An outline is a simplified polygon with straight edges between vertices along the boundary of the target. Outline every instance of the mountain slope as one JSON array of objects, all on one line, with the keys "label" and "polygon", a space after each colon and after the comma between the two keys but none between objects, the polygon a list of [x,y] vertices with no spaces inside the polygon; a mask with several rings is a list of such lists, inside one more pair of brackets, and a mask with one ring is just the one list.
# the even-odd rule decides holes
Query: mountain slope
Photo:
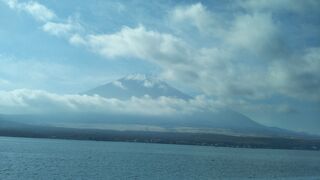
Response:
[{"label": "mountain slope", "polygon": [[130,75],[115,81],[106,84],[95,88],[85,92],[82,94],[93,95],[99,95],[103,97],[110,98],[115,98],[119,99],[124,100],[128,99],[133,96],[138,97],[142,97],[146,95],[151,96],[149,97],[156,98],[162,96],[179,98],[184,99],[190,99],[191,97],[172,87],[166,83],[155,78],[150,77],[145,75],[136,74]]}]

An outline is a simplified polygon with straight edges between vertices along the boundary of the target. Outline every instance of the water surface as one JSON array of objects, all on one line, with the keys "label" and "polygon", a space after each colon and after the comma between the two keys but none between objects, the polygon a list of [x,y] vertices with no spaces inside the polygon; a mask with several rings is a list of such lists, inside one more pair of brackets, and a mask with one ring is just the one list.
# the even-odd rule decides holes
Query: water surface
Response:
[{"label": "water surface", "polygon": [[279,150],[232,148],[224,148],[200,146],[176,145],[152,144],[138,143],[108,142],[65,140],[0,137],[0,179],[246,179],[250,178],[257,179],[320,179],[320,151],[312,151]]}]

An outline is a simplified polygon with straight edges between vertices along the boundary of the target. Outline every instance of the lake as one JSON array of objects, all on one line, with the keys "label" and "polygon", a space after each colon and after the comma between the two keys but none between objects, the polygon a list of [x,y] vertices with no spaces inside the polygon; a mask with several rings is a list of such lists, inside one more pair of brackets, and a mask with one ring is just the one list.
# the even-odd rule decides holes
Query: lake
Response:
[{"label": "lake", "polygon": [[278,150],[260,149],[229,148],[202,146],[154,144],[138,143],[67,140],[45,139],[22,138],[0,137],[0,179],[74,179],[180,179],[280,179],[320,179],[320,151],[314,151]]}]

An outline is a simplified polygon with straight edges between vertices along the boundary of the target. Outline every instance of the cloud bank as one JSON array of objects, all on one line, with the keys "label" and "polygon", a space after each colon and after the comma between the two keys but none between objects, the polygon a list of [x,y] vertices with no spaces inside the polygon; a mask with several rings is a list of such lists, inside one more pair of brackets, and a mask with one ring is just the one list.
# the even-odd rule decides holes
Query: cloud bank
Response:
[{"label": "cloud bank", "polygon": [[175,98],[161,97],[154,99],[148,96],[147,95],[141,98],[133,97],[127,100],[121,100],[113,98],[105,98],[97,95],[93,96],[72,94],[62,95],[39,90],[21,89],[10,91],[0,91],[0,113],[13,114],[54,113],[74,112],[77,113],[98,113],[121,114],[134,114],[150,116],[167,116],[187,114],[204,111],[205,110],[214,111],[218,108],[218,104],[215,104],[214,101],[206,100],[203,96],[199,96],[191,100],[184,100]]}]

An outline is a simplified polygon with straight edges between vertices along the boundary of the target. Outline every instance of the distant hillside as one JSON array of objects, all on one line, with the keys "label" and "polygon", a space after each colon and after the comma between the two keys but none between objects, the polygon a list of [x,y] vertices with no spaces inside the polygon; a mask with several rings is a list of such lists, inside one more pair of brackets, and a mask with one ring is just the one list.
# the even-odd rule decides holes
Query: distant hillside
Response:
[{"label": "distant hillside", "polygon": [[[264,126],[251,120],[245,116],[230,110],[224,110],[226,111],[212,112],[201,112],[190,115],[168,116],[152,116],[117,114],[79,113],[47,114],[31,114],[9,115],[0,115],[0,120],[2,119],[5,125],[8,124],[14,127],[20,127],[20,124],[46,126],[52,126],[64,128],[93,129],[118,130],[131,131],[129,130],[140,131],[175,132],[186,132],[214,134],[234,135],[239,136],[264,137],[276,137],[297,138],[310,139],[315,137],[310,135],[282,129],[278,128],[273,128]],[[0,126],[2,125],[0,121]]]},{"label": "distant hillside", "polygon": [[41,138],[69,139],[82,140],[111,141],[140,142],[151,143],[177,144],[198,145],[230,147],[249,148],[261,148],[284,149],[295,149],[320,150],[320,140],[312,139],[308,139],[264,137],[229,136],[218,134],[194,133],[159,132],[137,131],[118,131],[110,130],[88,129],[62,128],[58,127],[44,126],[28,125],[21,123],[0,120],[0,136],[22,137]]}]

